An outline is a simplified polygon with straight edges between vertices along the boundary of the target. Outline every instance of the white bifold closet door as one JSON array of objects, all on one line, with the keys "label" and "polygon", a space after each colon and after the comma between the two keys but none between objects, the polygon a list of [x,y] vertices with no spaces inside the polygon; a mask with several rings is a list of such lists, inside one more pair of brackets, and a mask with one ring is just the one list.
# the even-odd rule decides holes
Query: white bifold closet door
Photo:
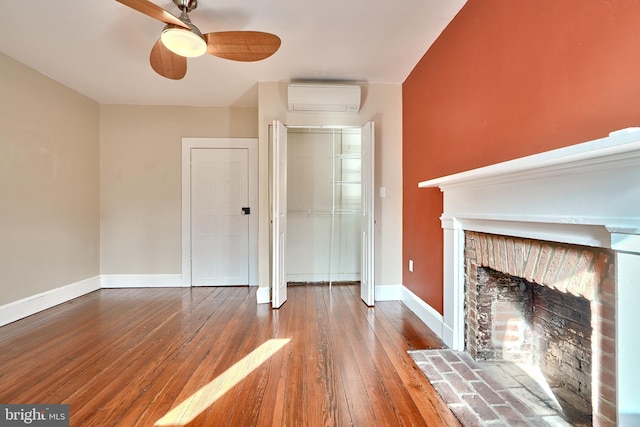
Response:
[{"label": "white bifold closet door", "polygon": [[271,255],[271,280],[272,302],[273,308],[279,308],[287,300],[286,257],[287,225],[287,133],[286,128],[280,121],[273,121],[273,134],[271,140]]},{"label": "white bifold closet door", "polygon": [[375,301],[375,271],[374,267],[375,253],[374,227],[375,223],[374,211],[375,205],[375,154],[375,143],[374,122],[369,122],[362,127],[362,145],[361,149],[362,157],[362,169],[361,173],[362,189],[362,209],[361,232],[362,244],[361,249],[362,253],[361,262],[361,298],[368,306],[373,306]]}]

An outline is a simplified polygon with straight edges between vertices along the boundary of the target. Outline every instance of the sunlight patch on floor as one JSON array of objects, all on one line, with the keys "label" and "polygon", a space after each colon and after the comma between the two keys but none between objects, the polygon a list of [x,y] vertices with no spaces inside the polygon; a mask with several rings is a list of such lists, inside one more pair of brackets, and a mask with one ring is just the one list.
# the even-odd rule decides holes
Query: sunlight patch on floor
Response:
[{"label": "sunlight patch on floor", "polygon": [[246,377],[254,370],[290,342],[290,339],[272,339],[265,342],[242,359],[236,363],[215,379],[203,387],[186,400],[176,407],[155,423],[155,426],[180,426],[188,424],[217,400]]}]

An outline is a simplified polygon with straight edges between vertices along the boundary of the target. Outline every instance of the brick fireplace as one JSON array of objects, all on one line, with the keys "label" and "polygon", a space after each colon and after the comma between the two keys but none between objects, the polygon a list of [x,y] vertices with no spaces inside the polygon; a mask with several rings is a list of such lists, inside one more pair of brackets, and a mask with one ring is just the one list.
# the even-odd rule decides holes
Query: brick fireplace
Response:
[{"label": "brick fireplace", "polygon": [[[540,344],[541,338],[527,338],[527,333],[538,331],[544,336],[562,335],[564,327],[553,329],[553,323],[567,324],[576,320],[569,334],[561,337],[551,352],[591,373],[590,390],[582,385],[589,380],[584,378],[567,386],[591,398],[593,424],[597,426],[632,425],[640,422],[640,373],[636,362],[640,349],[640,200],[640,128],[616,131],[604,138],[422,182],[420,188],[437,187],[444,193],[444,211],[441,217],[444,239],[444,297],[441,319],[429,312],[429,323],[451,349],[468,351],[476,356],[498,355],[512,357],[542,357],[527,355],[526,349]],[[533,313],[545,307],[510,310],[524,300],[536,300],[541,304],[561,305],[563,313],[551,315],[551,320],[537,319]],[[504,322],[487,331],[480,328],[491,315]],[[553,370],[564,370],[567,366],[553,366],[552,361],[543,361]],[[483,275],[495,273],[509,276],[486,279]],[[489,290],[496,293],[492,300],[485,298]],[[512,334],[520,329],[525,331],[524,336]],[[480,330],[470,335],[470,327]],[[477,309],[485,303],[484,312]],[[507,311],[493,311],[501,307]]]},{"label": "brick fireplace", "polygon": [[572,396],[569,401],[579,400],[610,422],[616,421],[615,308],[615,259],[612,250],[473,232],[465,232],[465,349],[477,360],[508,360],[533,364],[541,369],[546,379],[564,393]]}]

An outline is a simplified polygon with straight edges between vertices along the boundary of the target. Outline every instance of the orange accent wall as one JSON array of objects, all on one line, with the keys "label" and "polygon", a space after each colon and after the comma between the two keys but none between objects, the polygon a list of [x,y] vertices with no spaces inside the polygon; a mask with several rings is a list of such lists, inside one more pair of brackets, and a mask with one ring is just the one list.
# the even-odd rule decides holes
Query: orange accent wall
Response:
[{"label": "orange accent wall", "polygon": [[[605,136],[611,131],[640,124],[640,2],[636,0],[549,0],[533,1],[469,0],[416,66],[403,85],[403,281],[405,286],[442,314],[442,231],[439,219],[442,209],[442,196],[438,189],[417,189],[417,183],[421,181]],[[408,259],[414,260],[414,273],[408,271]]]}]

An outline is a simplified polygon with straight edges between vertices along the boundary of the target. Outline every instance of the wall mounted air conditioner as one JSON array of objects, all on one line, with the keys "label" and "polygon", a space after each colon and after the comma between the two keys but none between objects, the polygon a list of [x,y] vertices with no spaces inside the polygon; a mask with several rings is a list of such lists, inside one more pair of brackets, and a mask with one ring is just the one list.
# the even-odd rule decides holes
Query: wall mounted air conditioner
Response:
[{"label": "wall mounted air conditioner", "polygon": [[288,109],[292,112],[337,112],[356,113],[360,110],[361,93],[361,89],[359,85],[317,84],[290,84],[288,87]]}]

